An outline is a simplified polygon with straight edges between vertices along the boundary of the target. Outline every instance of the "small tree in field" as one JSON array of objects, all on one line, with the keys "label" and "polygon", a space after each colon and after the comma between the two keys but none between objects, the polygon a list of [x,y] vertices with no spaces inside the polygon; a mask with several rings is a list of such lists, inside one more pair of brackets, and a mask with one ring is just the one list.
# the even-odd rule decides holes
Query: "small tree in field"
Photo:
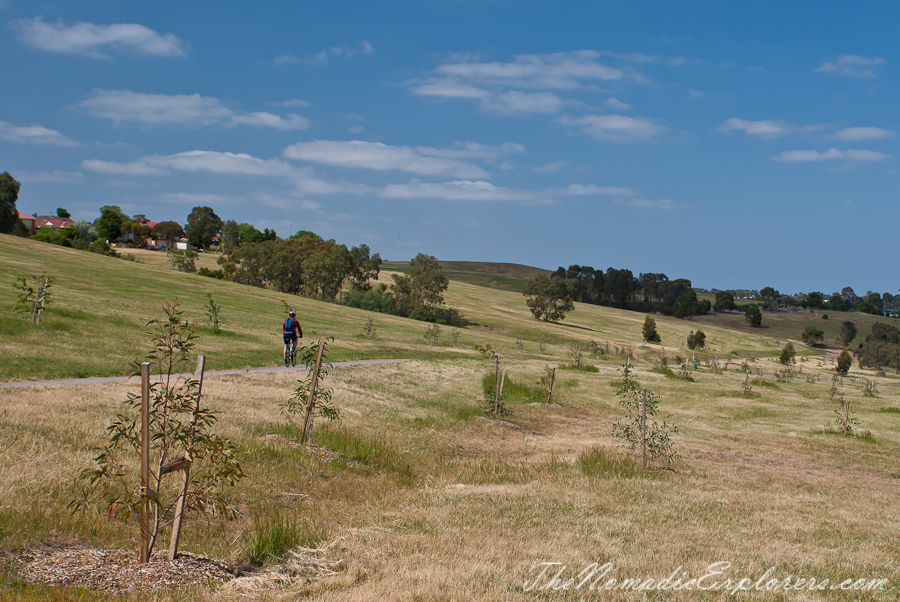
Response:
[{"label": "small tree in field", "polygon": [[666,419],[659,420],[659,397],[646,388],[641,388],[632,375],[628,362],[625,363],[620,387],[616,394],[625,412],[624,416],[615,422],[613,429],[613,435],[626,441],[631,451],[640,450],[643,468],[647,469],[652,458],[661,458],[670,463],[679,457],[674,449],[671,437],[678,429]]},{"label": "small tree in field", "polygon": [[806,344],[812,347],[816,346],[822,342],[824,338],[824,332],[812,326],[807,326],[805,330],[801,335],[801,340]]},{"label": "small tree in field", "polygon": [[788,365],[792,364],[795,356],[796,355],[795,350],[791,342],[788,342],[784,347],[779,357],[779,361],[784,365]]},{"label": "small tree in field", "polygon": [[846,376],[852,366],[852,357],[845,347],[837,358],[836,367],[836,373],[841,376]]},{"label": "small tree in field", "polygon": [[219,325],[224,324],[225,320],[221,315],[221,307],[219,303],[213,300],[212,293],[207,293],[208,301],[207,299],[206,311],[207,321],[212,325],[215,330],[219,330]]},{"label": "small tree in field", "polygon": [[703,331],[698,329],[698,330],[695,334],[692,330],[687,338],[687,343],[688,347],[692,350],[699,348],[705,348],[705,342],[706,336]]},{"label": "small tree in field", "polygon": [[161,530],[175,520],[178,484],[175,479],[163,479],[173,466],[187,460],[191,466],[184,508],[212,514],[233,513],[222,492],[225,486],[233,485],[244,476],[234,446],[226,439],[212,432],[218,415],[203,406],[198,381],[182,375],[190,369],[194,335],[193,328],[184,318],[176,299],[163,305],[163,315],[150,322],[153,351],[146,356],[152,370],[160,372],[150,385],[150,479],[147,492],[141,490],[139,470],[136,465],[141,452],[141,396],[129,393],[122,409],[108,429],[110,443],[99,450],[94,460],[96,467],[82,472],[80,478],[89,481],[90,486],[82,491],[82,497],[69,505],[75,511],[90,503],[95,495],[104,501],[110,515],[125,519],[140,514],[141,505],[147,501],[151,506],[149,525],[149,552],[153,549]]},{"label": "small tree in field", "polygon": [[[294,394],[286,401],[279,403],[281,411],[292,423],[302,414],[304,418],[303,424],[299,425],[301,432],[301,443],[306,443],[311,437],[313,423],[316,415],[320,415],[329,421],[340,421],[339,408],[332,403],[333,388],[325,388],[323,384],[324,380],[333,369],[333,365],[326,363],[327,357],[327,344],[334,339],[329,337],[319,342],[296,348],[297,362],[306,365],[310,368],[302,379],[298,380]],[[319,355],[321,345],[322,361],[318,374],[314,378],[313,367]],[[310,404],[311,392],[314,403]]]},{"label": "small tree in field", "polygon": [[15,306],[16,311],[24,314],[30,317],[32,324],[36,326],[40,324],[40,318],[43,311],[50,302],[50,291],[54,278],[43,274],[39,276],[32,276],[31,279],[34,286],[30,286],[26,277],[20,277],[15,281],[14,286],[17,290],[17,302]]},{"label": "small tree in field", "polygon": [[661,339],[656,329],[655,319],[648,315],[645,320],[642,330],[643,340],[648,343],[660,343]]},{"label": "small tree in field", "polygon": [[563,279],[558,277],[550,277],[540,274],[528,282],[523,293],[527,298],[526,302],[531,312],[535,318],[545,321],[560,321],[564,319],[567,313],[574,310],[574,304]]},{"label": "small tree in field", "polygon": [[762,322],[762,316],[761,312],[758,307],[752,306],[745,311],[745,320],[749,323],[751,327],[760,327]]}]

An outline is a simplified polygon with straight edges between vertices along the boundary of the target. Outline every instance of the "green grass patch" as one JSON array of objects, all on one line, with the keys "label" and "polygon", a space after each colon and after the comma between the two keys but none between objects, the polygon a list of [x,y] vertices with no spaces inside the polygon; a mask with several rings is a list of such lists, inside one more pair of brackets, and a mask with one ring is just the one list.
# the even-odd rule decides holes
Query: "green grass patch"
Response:
[{"label": "green grass patch", "polygon": [[312,521],[302,519],[297,516],[285,515],[278,511],[265,511],[253,517],[252,531],[245,545],[243,554],[249,563],[259,566],[268,563],[276,562],[281,559],[292,549],[299,547],[314,547],[325,538],[325,529],[320,525]]},{"label": "green grass patch", "polygon": [[595,366],[586,363],[582,363],[577,366],[573,364],[565,364],[560,366],[559,369],[564,370],[577,371],[589,373],[599,373],[599,369]]},{"label": "green grass patch", "polygon": [[591,478],[645,478],[649,476],[635,460],[627,456],[610,454],[603,448],[599,446],[594,446],[589,449],[581,452],[575,461],[584,475]]},{"label": "green grass patch", "polygon": [[883,413],[900,414],[900,408],[896,407],[885,407],[877,410],[875,410],[879,413]]},{"label": "green grass patch", "polygon": [[402,452],[389,442],[374,436],[363,435],[343,427],[322,429],[314,432],[312,437],[315,445],[329,449],[340,454],[348,460],[354,461],[364,465],[396,473],[401,483],[411,484],[415,474],[413,464],[406,454]]},{"label": "green grass patch", "polygon": [[[516,381],[509,372],[504,379],[501,373],[502,385],[502,401],[509,402],[527,403],[541,400],[546,397],[546,392],[542,393],[536,389],[537,379],[534,384],[529,384],[522,380]],[[493,399],[493,392],[496,385],[496,374],[493,372],[488,372],[482,378],[482,389],[484,396]]]}]

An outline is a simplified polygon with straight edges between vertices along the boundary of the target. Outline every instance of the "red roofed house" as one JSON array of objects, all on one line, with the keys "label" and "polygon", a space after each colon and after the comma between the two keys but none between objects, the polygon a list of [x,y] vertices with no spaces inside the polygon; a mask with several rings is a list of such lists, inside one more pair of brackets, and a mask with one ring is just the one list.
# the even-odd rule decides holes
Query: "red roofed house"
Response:
[{"label": "red roofed house", "polygon": [[18,218],[25,226],[31,232],[35,232],[35,224],[36,218],[19,212],[18,214]]},{"label": "red roofed house", "polygon": [[50,227],[56,230],[58,230],[75,225],[75,221],[65,218],[46,216],[38,216],[35,220],[34,228],[38,229],[42,227]]}]

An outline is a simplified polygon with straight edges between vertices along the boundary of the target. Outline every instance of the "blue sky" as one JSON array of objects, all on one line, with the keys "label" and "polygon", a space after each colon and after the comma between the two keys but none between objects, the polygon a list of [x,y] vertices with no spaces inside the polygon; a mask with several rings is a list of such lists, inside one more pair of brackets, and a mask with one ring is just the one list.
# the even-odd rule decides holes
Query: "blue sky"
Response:
[{"label": "blue sky", "polygon": [[0,0],[0,57],[6,88],[0,99],[0,171],[8,171],[22,183],[18,206],[25,213],[49,214],[64,206],[77,218],[93,220],[107,203],[151,219],[184,221],[193,206],[211,205],[221,217],[276,229],[282,237],[304,228],[350,246],[365,243],[387,260],[406,260],[421,252],[446,260],[513,262],[548,268],[576,264],[666,273],[708,288],[776,288],[784,292],[867,290],[897,293],[898,138],[896,26],[900,11],[898,3],[545,2],[476,0],[395,2],[28,2]]}]

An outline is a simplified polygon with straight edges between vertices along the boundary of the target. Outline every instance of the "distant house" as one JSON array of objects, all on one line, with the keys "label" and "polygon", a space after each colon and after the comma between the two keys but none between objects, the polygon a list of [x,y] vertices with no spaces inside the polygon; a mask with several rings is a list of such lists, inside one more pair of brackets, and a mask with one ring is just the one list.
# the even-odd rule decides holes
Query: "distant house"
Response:
[{"label": "distant house", "polygon": [[54,217],[50,216],[39,216],[35,218],[35,228],[39,229],[43,227],[50,227],[56,230],[58,230],[75,225],[75,221],[67,218]]},{"label": "distant house", "polygon": [[26,214],[18,213],[18,218],[23,224],[30,232],[34,232],[36,230],[35,225],[36,217],[27,215]]}]

